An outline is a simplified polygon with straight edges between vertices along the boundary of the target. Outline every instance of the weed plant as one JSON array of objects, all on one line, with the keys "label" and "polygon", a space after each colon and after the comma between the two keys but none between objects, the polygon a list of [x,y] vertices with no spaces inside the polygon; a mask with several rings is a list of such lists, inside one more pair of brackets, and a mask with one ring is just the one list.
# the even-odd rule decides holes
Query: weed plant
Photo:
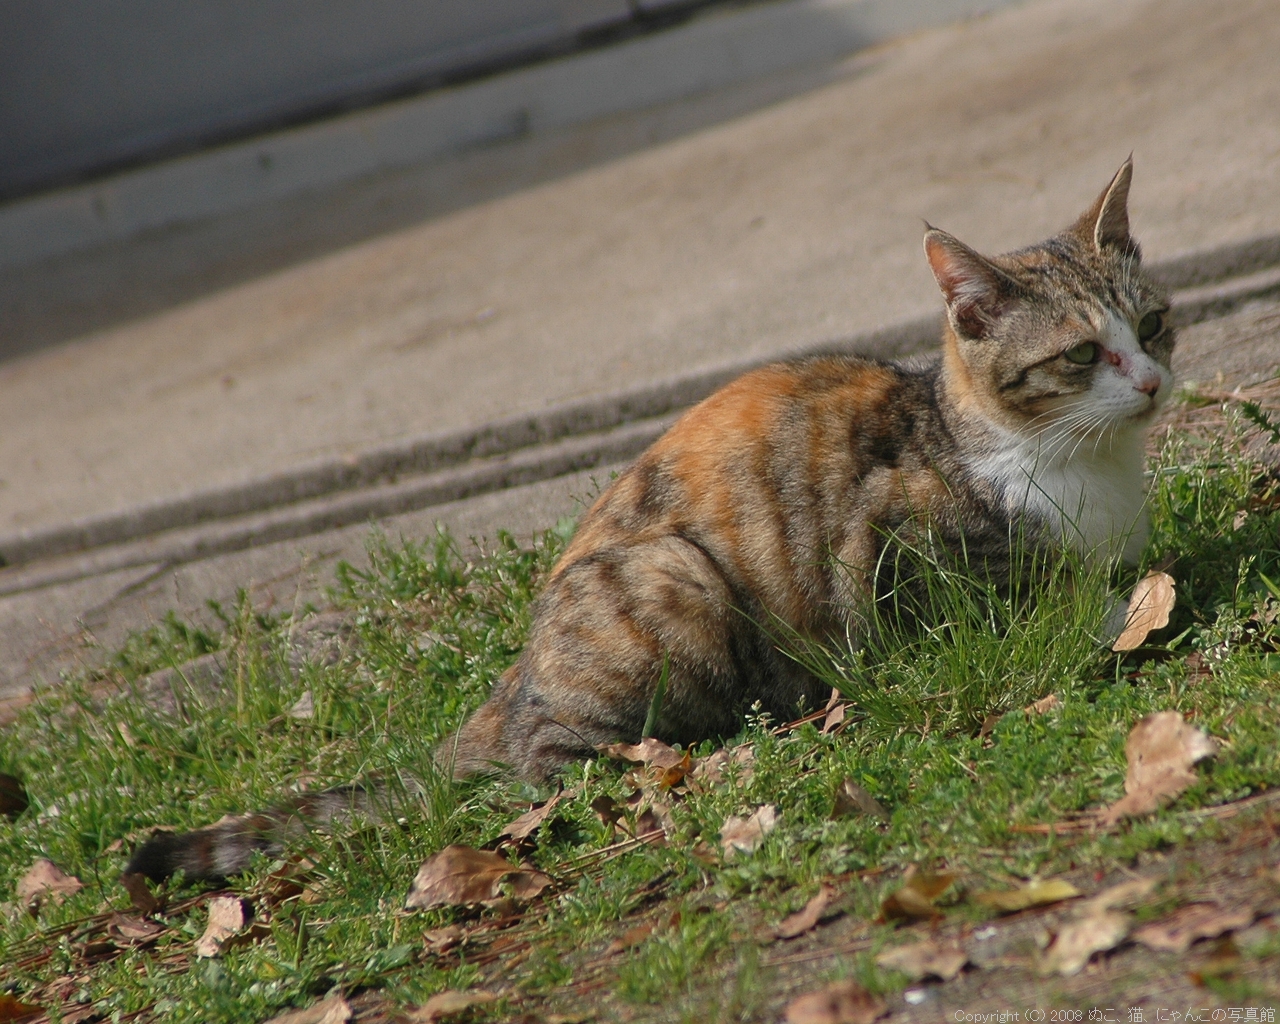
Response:
[{"label": "weed plant", "polygon": [[[1194,839],[1206,827],[1196,810],[1280,785],[1280,589],[1280,481],[1241,452],[1250,423],[1232,421],[1219,437],[1170,437],[1153,463],[1152,536],[1143,565],[1169,564],[1180,598],[1172,624],[1132,655],[1112,655],[1101,638],[1111,594],[1136,580],[1065,562],[1039,566],[1033,584],[1004,595],[939,562],[926,575],[927,628],[901,631],[882,621],[865,647],[800,645],[795,652],[854,702],[849,723],[838,736],[750,716],[739,735],[701,744],[693,753],[705,757],[720,741],[754,750],[751,772],[731,765],[726,782],[674,802],[668,844],[614,850],[620,836],[592,808],[629,792],[621,766],[601,758],[565,769],[567,796],[524,854],[557,882],[552,893],[526,910],[516,930],[527,952],[491,965],[468,954],[442,960],[426,952],[425,934],[455,921],[475,925],[475,911],[451,907],[407,914],[399,907],[422,860],[451,842],[483,846],[547,790],[496,779],[458,785],[432,771],[430,755],[517,655],[527,631],[531,602],[571,531],[561,527],[526,548],[503,536],[491,550],[468,554],[443,534],[424,543],[374,536],[367,568],[339,571],[333,597],[354,624],[338,661],[297,664],[289,643],[297,622],[255,615],[246,600],[227,611],[221,635],[203,634],[174,620],[129,642],[108,670],[52,685],[0,735],[0,770],[22,778],[32,806],[0,826],[0,894],[8,894],[37,857],[47,857],[86,884],[81,892],[32,914],[12,901],[0,911],[0,991],[91,1006],[113,1020],[260,1021],[332,990],[378,989],[395,1005],[495,977],[525,994],[559,998],[573,985],[665,1020],[754,1020],[770,984],[751,937],[756,928],[800,907],[823,879],[839,878],[854,914],[869,920],[905,866],[948,867],[975,885],[1002,885],[1087,864],[1104,869],[1149,849]],[[191,944],[204,928],[205,909],[169,910],[158,942],[96,959],[85,950],[93,916],[129,907],[116,878],[133,844],[155,827],[195,828],[227,813],[269,804],[291,789],[348,783],[370,774],[417,780],[425,799],[402,801],[393,820],[303,838],[289,854],[309,858],[305,894],[271,904],[273,864],[264,859],[229,884],[261,907],[262,932],[213,961],[193,958]],[[1218,757],[1199,766],[1200,781],[1169,808],[1112,832],[1063,837],[1023,830],[1114,801],[1123,793],[1125,736],[1141,716],[1173,708],[1224,742]],[[224,687],[182,690],[176,711],[143,698],[143,676],[215,649],[227,660]],[[780,808],[781,822],[754,854],[727,861],[710,856],[725,820],[767,803]],[[835,791],[850,778],[888,808],[888,820],[831,816]],[[845,958],[836,970],[880,991],[902,984],[862,955]],[[623,968],[603,955],[609,943],[639,920],[664,924],[633,944]],[[206,889],[176,879],[167,892],[171,908]],[[1021,709],[1052,692],[1062,703],[1043,715]],[[303,693],[312,695],[312,717],[290,715]]]}]

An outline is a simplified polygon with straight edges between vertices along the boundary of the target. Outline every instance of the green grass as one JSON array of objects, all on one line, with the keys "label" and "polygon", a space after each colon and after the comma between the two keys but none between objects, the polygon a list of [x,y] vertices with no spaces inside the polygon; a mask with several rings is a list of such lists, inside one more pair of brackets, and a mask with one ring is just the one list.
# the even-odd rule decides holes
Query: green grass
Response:
[{"label": "green grass", "polygon": [[[998,885],[1087,863],[1105,867],[1193,836],[1204,826],[1187,810],[1234,800],[1280,785],[1280,614],[1280,482],[1238,454],[1250,423],[1234,421],[1218,438],[1174,437],[1154,463],[1153,532],[1145,562],[1172,565],[1180,600],[1172,623],[1135,656],[1116,657],[1097,641],[1111,588],[1128,591],[1136,574],[1107,579],[1076,566],[1048,570],[1036,592],[1003,597],[937,572],[931,596],[935,628],[907,634],[885,627],[867,650],[800,651],[852,699],[851,725],[838,736],[822,736],[814,723],[781,734],[766,720],[750,719],[730,742],[754,748],[753,771],[675,802],[671,842],[592,858],[619,839],[591,807],[604,794],[622,803],[629,791],[622,766],[601,759],[566,769],[568,797],[525,855],[557,880],[556,892],[527,910],[499,976],[519,993],[565,997],[566,985],[673,1020],[755,1020],[767,984],[752,932],[802,906],[821,880],[839,876],[850,913],[869,921],[905,865],[946,866],[971,886]],[[221,634],[200,633],[174,619],[126,644],[108,671],[50,689],[0,736],[0,768],[23,779],[33,805],[12,821],[0,819],[0,894],[8,894],[36,857],[47,857],[86,883],[82,892],[33,916],[10,903],[0,920],[0,991],[91,1003],[108,1017],[176,1021],[258,1021],[331,990],[373,987],[405,1005],[487,977],[481,952],[441,960],[424,952],[423,933],[476,915],[460,909],[401,912],[408,884],[423,859],[451,842],[483,846],[542,792],[501,779],[458,786],[430,773],[430,754],[521,649],[537,587],[570,533],[562,527],[525,549],[505,537],[481,557],[440,536],[421,543],[373,537],[368,571],[341,570],[333,595],[356,623],[343,659],[290,669],[290,620],[259,617],[245,601],[224,611]],[[279,900],[265,860],[234,884],[255,902],[265,933],[209,962],[188,955],[206,920],[202,906],[166,916],[170,928],[153,948],[85,961],[86,918],[129,905],[116,879],[132,841],[157,825],[192,828],[234,811],[270,804],[293,784],[322,788],[373,773],[412,775],[426,782],[427,800],[402,809],[402,820],[308,841],[307,897]],[[1170,808],[1113,832],[1062,837],[1017,831],[1112,802],[1123,793],[1127,731],[1146,713],[1175,708],[1225,743],[1218,757],[1199,766],[1200,781]],[[217,649],[230,666],[223,695],[189,700],[181,717],[157,713],[127,689],[141,675]],[[782,822],[753,855],[722,864],[707,855],[725,819],[767,802],[779,806]],[[889,821],[830,817],[836,787],[850,776],[889,809]],[[862,954],[846,958],[837,970],[879,990],[900,985]],[[601,959],[608,942],[639,921],[655,926],[624,961]],[[1022,706],[1051,692],[1064,702],[1045,715],[1024,715]],[[314,717],[297,720],[286,713],[306,690],[314,696]],[[169,897],[177,902],[203,891],[178,882]],[[109,700],[98,696],[104,679],[126,688]],[[1194,653],[1214,671],[1196,676],[1186,660]]]}]

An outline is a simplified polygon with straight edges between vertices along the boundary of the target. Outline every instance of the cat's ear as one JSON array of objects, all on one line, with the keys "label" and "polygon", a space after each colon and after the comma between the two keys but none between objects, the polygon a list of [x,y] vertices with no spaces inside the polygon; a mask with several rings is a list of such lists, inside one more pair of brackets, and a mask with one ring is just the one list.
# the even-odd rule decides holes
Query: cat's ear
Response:
[{"label": "cat's ear", "polygon": [[1132,173],[1132,157],[1124,162],[1095,202],[1080,218],[1072,230],[1087,244],[1091,244],[1099,253],[1109,246],[1126,253],[1137,254],[1137,246],[1130,235],[1127,205]]},{"label": "cat's ear", "polygon": [[980,338],[998,317],[1011,295],[1011,284],[1001,270],[984,257],[946,232],[930,227],[924,238],[924,249],[934,276],[944,297],[955,327],[967,337]]}]

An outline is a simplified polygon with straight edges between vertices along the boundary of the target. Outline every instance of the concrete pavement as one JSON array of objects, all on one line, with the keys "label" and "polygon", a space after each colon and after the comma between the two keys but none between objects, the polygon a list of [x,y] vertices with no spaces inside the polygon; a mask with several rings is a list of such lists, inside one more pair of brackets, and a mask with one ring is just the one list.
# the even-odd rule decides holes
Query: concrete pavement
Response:
[{"label": "concrete pavement", "polygon": [[[598,395],[661,394],[755,359],[886,336],[902,349],[917,347],[939,301],[919,250],[921,216],[990,251],[1030,242],[1062,226],[1092,198],[1128,152],[1135,151],[1134,227],[1146,250],[1181,285],[1253,271],[1255,299],[1272,291],[1268,268],[1280,262],[1280,195],[1274,185],[1280,149],[1280,9],[1268,2],[1037,0],[978,20],[918,34],[814,73],[805,92],[774,84],[778,102],[644,149],[639,139],[751,104],[724,94],[490,150],[301,200],[272,213],[191,227],[24,271],[0,286],[30,337],[66,339],[0,365],[0,553],[80,525],[126,522],[134,509],[205,508],[229,494],[253,494],[330,474],[328,496],[402,484],[405,468],[365,478],[339,467],[376,466],[378,452],[428,449],[442,437],[481,436],[492,421],[549,423],[564,407],[599,406]],[[236,584],[282,577],[295,591],[301,554],[358,553],[360,526],[201,559],[198,545],[176,561],[172,549],[54,576],[81,553],[47,551],[0,573],[0,623],[9,693],[77,656],[77,619],[101,643],[171,606],[192,609]],[[466,533],[489,533],[502,522],[529,531],[570,509],[588,474],[406,514],[397,526],[418,533],[442,516]],[[468,205],[488,174],[538,183]],[[599,425],[598,433],[659,420],[678,402]],[[151,310],[138,318],[77,334],[83,325],[114,320],[111,310]],[[151,544],[157,522],[179,531],[199,524],[157,519],[133,538]],[[205,294],[188,284],[203,273],[224,285]],[[380,232],[326,253],[371,222]],[[602,446],[592,458],[602,467],[625,449]],[[460,459],[430,471],[471,466],[464,444]],[[147,306],[149,289],[173,300]],[[50,571],[25,587],[19,575]]]}]

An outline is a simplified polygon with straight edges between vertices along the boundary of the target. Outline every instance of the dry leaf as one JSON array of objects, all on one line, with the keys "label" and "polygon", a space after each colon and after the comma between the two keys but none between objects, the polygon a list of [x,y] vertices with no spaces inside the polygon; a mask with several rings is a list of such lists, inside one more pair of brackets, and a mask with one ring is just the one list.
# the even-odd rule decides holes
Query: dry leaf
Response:
[{"label": "dry leaf", "polygon": [[1017,889],[1004,891],[987,891],[975,893],[972,898],[974,902],[991,907],[1003,913],[1012,913],[1032,907],[1050,904],[1081,896],[1081,892],[1065,880],[1057,879],[1041,881],[1033,881]]},{"label": "dry leaf", "polygon": [[302,695],[286,712],[288,717],[301,720],[309,719],[314,717],[314,699],[311,690],[307,689]]},{"label": "dry leaf", "polygon": [[860,814],[886,821],[889,816],[883,807],[866,789],[854,782],[852,778],[846,776],[836,793],[831,818],[836,819]]},{"label": "dry leaf", "polygon": [[919,981],[927,977],[935,977],[943,981],[951,981],[968,962],[967,954],[955,947],[945,947],[930,939],[923,941],[890,949],[876,956],[875,963],[880,967],[897,971],[906,975],[914,981]]},{"label": "dry leaf", "polygon": [[721,843],[725,859],[730,861],[738,854],[752,854],[766,835],[776,827],[778,820],[778,808],[774,805],[768,804],[760,807],[748,818],[732,816],[726,819],[720,833]]},{"label": "dry leaf", "polygon": [[610,795],[603,795],[594,799],[590,806],[593,811],[606,827],[614,825],[625,816],[625,811]]},{"label": "dry leaf", "polygon": [[160,906],[160,902],[150,890],[145,875],[138,873],[124,873],[118,879],[130,896],[133,907],[144,916],[148,916],[156,911]]},{"label": "dry leaf", "polygon": [[146,945],[166,930],[166,926],[156,921],[130,915],[115,913],[108,920],[106,928],[107,933],[117,944],[130,945]]},{"label": "dry leaf", "polygon": [[440,955],[456,947],[462,943],[466,934],[460,926],[453,924],[436,929],[429,930],[423,933],[423,938],[427,951],[436,955]]},{"label": "dry leaf", "polygon": [[682,782],[692,769],[692,761],[690,755],[686,752],[681,760],[675,764],[663,769],[658,779],[658,787],[663,790],[668,790]]},{"label": "dry leaf", "polygon": [[1178,796],[1196,781],[1197,777],[1190,769],[1196,762],[1215,753],[1216,742],[1202,731],[1185,723],[1178,712],[1168,711],[1149,715],[1135,725],[1126,743],[1128,770],[1125,783],[1126,796],[1100,814],[1102,824],[1111,825],[1124,817],[1147,814]]},{"label": "dry leaf", "polygon": [[34,909],[47,897],[59,903],[66,896],[75,894],[83,888],[83,883],[76,877],[66,874],[48,859],[39,858],[17,884],[16,893],[18,903],[30,909]]},{"label": "dry leaf", "polygon": [[823,735],[830,734],[845,722],[848,704],[844,703],[838,703],[828,709],[820,731]]},{"label": "dry leaf", "polygon": [[558,792],[542,805],[532,808],[504,827],[500,835],[507,836],[517,840],[526,838],[538,829],[563,797],[563,792]]},{"label": "dry leaf", "polygon": [[208,904],[209,919],[205,931],[195,943],[194,950],[196,956],[208,958],[219,956],[228,940],[243,931],[252,919],[252,908],[243,900],[237,897],[221,896],[210,900]]},{"label": "dry leaf", "polygon": [[636,744],[615,743],[596,748],[602,753],[617,760],[665,769],[680,763],[684,756],[665,743],[649,736]]},{"label": "dry leaf", "polygon": [[904,879],[904,885],[884,899],[881,905],[881,915],[884,921],[929,919],[942,916],[941,912],[933,905],[933,901],[947,889],[954,879],[954,875],[949,873],[935,873],[910,869]]},{"label": "dry leaf", "polygon": [[343,1024],[352,1019],[353,1014],[350,1006],[341,994],[335,994],[307,1007],[291,1010],[270,1019],[264,1024]]},{"label": "dry leaf", "polygon": [[407,908],[426,908],[443,905],[462,905],[493,902],[504,897],[504,884],[518,899],[531,899],[552,883],[550,878],[530,867],[515,866],[498,854],[452,844],[429,858],[421,867],[413,882],[405,904]]},{"label": "dry leaf", "polygon": [[412,1024],[432,1024],[476,1006],[493,1002],[501,998],[498,994],[483,990],[462,991],[446,990],[430,997],[425,1004],[411,1011],[408,1016],[408,1021]]},{"label": "dry leaf", "polygon": [[1131,596],[1123,630],[1112,646],[1114,652],[1123,652],[1135,649],[1144,642],[1149,633],[1167,625],[1176,600],[1174,579],[1165,572],[1150,572],[1136,585]]},{"label": "dry leaf", "polygon": [[1255,915],[1252,908],[1229,910],[1211,902],[1185,905],[1163,920],[1145,925],[1134,932],[1132,938],[1153,950],[1183,953],[1197,940],[1218,937],[1224,933],[1247,927],[1252,923]]},{"label": "dry leaf", "polygon": [[24,1021],[30,1018],[44,1014],[44,1009],[40,1006],[22,1002],[9,993],[0,993],[0,1023],[7,1024]]},{"label": "dry leaf", "polygon": [[640,837],[660,830],[665,838],[674,834],[675,828],[669,805],[664,801],[656,797],[651,796],[635,819],[635,836]]},{"label": "dry leaf", "polygon": [[799,936],[816,926],[837,894],[831,886],[823,884],[818,893],[807,902],[803,909],[786,917],[772,929],[772,936],[780,939],[789,939]]},{"label": "dry leaf", "polygon": [[827,986],[821,990],[798,997],[786,1007],[784,1020],[789,1024],[870,1024],[888,1011],[883,1000],[867,991],[855,981],[845,980]]},{"label": "dry leaf", "polygon": [[1051,694],[1034,702],[1023,709],[1024,713],[1028,716],[1045,714],[1052,710],[1062,706],[1062,700],[1055,694]]},{"label": "dry leaf", "polygon": [[605,955],[609,955],[627,950],[645,941],[654,930],[654,924],[650,922],[632,927],[611,942],[605,951]]},{"label": "dry leaf", "polygon": [[12,775],[0,773],[0,814],[10,818],[15,818],[29,807],[29,798],[20,780]]},{"label": "dry leaf", "polygon": [[1123,907],[1131,907],[1151,893],[1159,884],[1158,878],[1140,877],[1110,887],[1096,894],[1078,905],[1077,914],[1086,916],[1098,912]]},{"label": "dry leaf", "polygon": [[1093,913],[1064,925],[1047,951],[1041,966],[1041,973],[1046,975],[1055,973],[1068,977],[1078,973],[1095,953],[1112,949],[1128,936],[1130,924],[1128,915],[1114,911],[1100,909]]},{"label": "dry leaf", "polygon": [[739,767],[739,779],[744,785],[750,781],[755,757],[753,748],[747,745],[742,745],[731,751],[721,748],[699,762],[692,773],[692,779],[698,782],[705,782],[712,785],[722,784],[726,780],[728,771],[731,765]]},{"label": "dry leaf", "polygon": [[1194,983],[1200,986],[1204,986],[1212,982],[1233,977],[1238,973],[1240,966],[1240,952],[1232,937],[1229,935],[1217,940],[1210,956],[1200,964],[1197,970],[1188,973]]}]

